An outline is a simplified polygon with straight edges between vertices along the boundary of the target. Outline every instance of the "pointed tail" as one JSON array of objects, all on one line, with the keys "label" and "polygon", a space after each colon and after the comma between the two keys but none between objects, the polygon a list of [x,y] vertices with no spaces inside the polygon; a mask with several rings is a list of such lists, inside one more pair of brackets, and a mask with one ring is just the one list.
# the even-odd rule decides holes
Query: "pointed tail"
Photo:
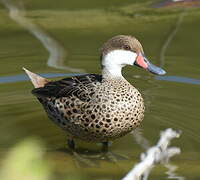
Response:
[{"label": "pointed tail", "polygon": [[46,83],[47,84],[49,81],[48,79],[47,81],[47,79],[40,76],[34,73],[33,73],[25,68],[23,66],[23,70],[26,72],[35,88],[37,88],[44,87]]}]

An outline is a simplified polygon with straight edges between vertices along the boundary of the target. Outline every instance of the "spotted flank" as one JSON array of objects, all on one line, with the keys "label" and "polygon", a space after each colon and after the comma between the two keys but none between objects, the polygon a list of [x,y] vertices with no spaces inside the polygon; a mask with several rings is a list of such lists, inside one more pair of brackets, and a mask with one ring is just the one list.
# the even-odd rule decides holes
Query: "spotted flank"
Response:
[{"label": "spotted flank", "polygon": [[[124,135],[132,130],[139,125],[143,118],[144,107],[141,95],[138,91],[127,82],[124,82],[124,79],[119,80],[109,79],[102,79],[102,76],[92,74],[91,75],[87,75],[68,78],[58,81],[47,83],[44,87],[35,89],[31,92],[39,99],[50,118],[58,125],[62,128],[67,131],[75,137],[88,141],[94,141],[101,142],[117,138]],[[124,88],[128,86],[128,91]]]}]

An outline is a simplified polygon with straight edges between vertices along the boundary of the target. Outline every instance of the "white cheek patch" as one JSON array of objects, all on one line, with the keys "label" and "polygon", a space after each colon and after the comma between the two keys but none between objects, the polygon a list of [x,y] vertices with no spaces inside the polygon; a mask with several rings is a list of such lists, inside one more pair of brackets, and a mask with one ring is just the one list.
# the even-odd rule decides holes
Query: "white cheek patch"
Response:
[{"label": "white cheek patch", "polygon": [[110,72],[112,75],[117,76],[121,76],[121,68],[126,65],[133,65],[136,59],[137,55],[136,53],[130,51],[124,50],[115,50],[108,53],[104,58],[103,56],[102,64],[106,70]]},{"label": "white cheek patch", "polygon": [[133,65],[136,59],[137,55],[136,53],[130,51],[124,50],[116,50],[112,51],[105,56],[103,60],[103,65],[113,64],[117,65],[116,64],[124,66],[125,65]]}]

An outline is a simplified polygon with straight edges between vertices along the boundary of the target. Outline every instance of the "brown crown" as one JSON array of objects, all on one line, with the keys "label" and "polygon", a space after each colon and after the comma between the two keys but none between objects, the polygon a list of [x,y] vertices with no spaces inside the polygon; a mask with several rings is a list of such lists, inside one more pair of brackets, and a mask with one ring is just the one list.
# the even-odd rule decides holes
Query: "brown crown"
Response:
[{"label": "brown crown", "polygon": [[143,48],[141,44],[135,37],[128,35],[117,35],[108,40],[107,42],[103,44],[102,48],[100,49],[101,53],[101,57],[104,56],[110,52],[110,51],[120,49],[132,51],[138,53],[140,52],[143,53]]}]

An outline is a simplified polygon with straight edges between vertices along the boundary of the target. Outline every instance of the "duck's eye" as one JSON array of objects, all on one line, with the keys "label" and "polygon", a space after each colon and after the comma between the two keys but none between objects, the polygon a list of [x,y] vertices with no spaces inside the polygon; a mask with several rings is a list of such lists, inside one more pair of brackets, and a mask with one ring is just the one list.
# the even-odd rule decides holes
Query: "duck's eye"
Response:
[{"label": "duck's eye", "polygon": [[131,50],[131,47],[128,45],[124,45],[123,49],[124,48],[126,50]]}]

